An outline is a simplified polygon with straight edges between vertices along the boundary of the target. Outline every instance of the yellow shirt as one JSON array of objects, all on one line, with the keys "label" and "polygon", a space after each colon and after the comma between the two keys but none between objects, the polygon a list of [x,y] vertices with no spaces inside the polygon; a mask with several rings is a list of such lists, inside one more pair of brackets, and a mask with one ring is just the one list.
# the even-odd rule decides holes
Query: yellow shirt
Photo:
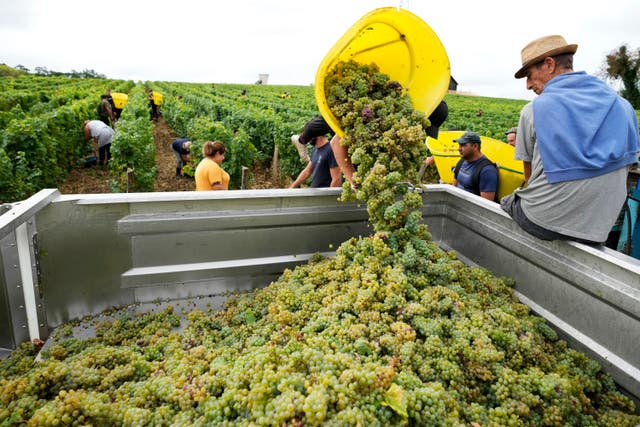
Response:
[{"label": "yellow shirt", "polygon": [[216,162],[206,156],[200,162],[196,168],[195,173],[196,191],[200,191],[215,190],[212,187],[212,183],[221,183],[224,190],[227,190],[230,177],[230,175],[221,168]]}]

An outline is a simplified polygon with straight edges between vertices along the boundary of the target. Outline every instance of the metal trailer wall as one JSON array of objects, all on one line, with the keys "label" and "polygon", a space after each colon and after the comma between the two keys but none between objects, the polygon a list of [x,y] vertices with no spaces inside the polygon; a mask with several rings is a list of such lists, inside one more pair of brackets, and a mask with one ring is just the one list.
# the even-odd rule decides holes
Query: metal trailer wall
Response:
[{"label": "metal trailer wall", "polygon": [[[278,277],[282,270],[305,261],[316,252],[330,253],[349,237],[370,234],[365,205],[337,202],[340,189],[307,189],[303,190],[247,190],[241,191],[76,195],[61,195],[55,190],[44,190],[0,216],[2,292],[0,299],[0,327],[13,333],[0,335],[0,346],[9,349],[36,334],[46,337],[49,330],[67,321],[98,313],[106,309],[162,299],[179,299],[216,295],[223,299],[226,292],[263,286]],[[595,248],[571,242],[543,242],[524,233],[497,205],[447,185],[425,186],[423,213],[436,243],[456,251],[465,262],[484,266],[498,275],[516,278],[516,294],[538,314],[546,318],[571,345],[597,359],[636,400],[640,397],[640,261],[605,248]],[[23,278],[14,271],[17,263],[32,266],[34,303],[27,303],[28,293],[14,292]],[[10,241],[18,228],[32,251],[23,256],[34,258],[20,263]]]}]

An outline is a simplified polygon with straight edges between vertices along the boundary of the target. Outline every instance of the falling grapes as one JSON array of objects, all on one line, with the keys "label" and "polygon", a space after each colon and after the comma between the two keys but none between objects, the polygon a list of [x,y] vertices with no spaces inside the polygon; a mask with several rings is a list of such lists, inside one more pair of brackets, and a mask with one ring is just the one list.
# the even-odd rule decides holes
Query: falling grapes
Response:
[{"label": "falling grapes", "polygon": [[469,267],[433,243],[421,216],[422,196],[410,188],[425,152],[424,131],[429,119],[413,109],[402,87],[372,65],[361,66],[351,62],[338,64],[326,77],[327,98],[346,135],[342,141],[356,167],[356,190],[345,187],[341,198],[366,202],[374,232],[371,236],[348,239],[330,259],[317,255],[306,264],[284,272],[278,280],[265,288],[228,299],[224,310],[186,310],[183,323],[170,306],[162,312],[112,316],[95,324],[96,336],[83,341],[73,337],[70,327],[62,327],[40,362],[34,363],[34,348],[27,342],[0,364],[0,426],[94,425],[99,426],[379,426],[402,425],[445,426],[635,426],[640,423],[633,404],[596,362],[569,347],[538,317],[514,297],[511,280],[493,277],[486,269]]}]

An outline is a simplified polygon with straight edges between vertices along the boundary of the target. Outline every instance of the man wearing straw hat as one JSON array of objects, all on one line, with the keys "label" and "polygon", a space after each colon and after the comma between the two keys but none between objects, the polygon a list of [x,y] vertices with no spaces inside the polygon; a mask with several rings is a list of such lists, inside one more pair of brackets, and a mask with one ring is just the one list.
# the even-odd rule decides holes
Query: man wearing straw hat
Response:
[{"label": "man wearing straw hat", "polygon": [[577,49],[577,44],[568,44],[562,36],[552,35],[534,40],[521,50],[522,65],[515,75],[517,79],[526,77],[526,88],[540,95],[521,110],[516,139],[515,159],[523,160],[527,187],[518,189],[501,200],[501,205],[525,231],[544,240],[573,240],[588,244],[600,244],[606,240],[626,198],[626,182],[629,165],[636,163],[640,149],[637,118],[631,105],[599,79],[582,72],[573,72],[573,56]]}]

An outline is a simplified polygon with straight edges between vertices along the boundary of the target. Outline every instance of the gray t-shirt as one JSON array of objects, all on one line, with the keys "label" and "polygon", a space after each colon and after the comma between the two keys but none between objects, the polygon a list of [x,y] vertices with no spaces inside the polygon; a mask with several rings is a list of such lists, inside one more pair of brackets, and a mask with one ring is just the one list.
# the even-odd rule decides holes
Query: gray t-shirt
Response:
[{"label": "gray t-shirt", "polygon": [[627,194],[626,185],[628,166],[606,174],[586,179],[567,181],[549,184],[545,175],[536,139],[532,103],[528,103],[521,111],[515,149],[515,159],[531,162],[531,175],[527,187],[515,191],[520,198],[522,210],[530,221],[546,229],[569,236],[597,242],[604,242],[616,220],[624,203]]}]

